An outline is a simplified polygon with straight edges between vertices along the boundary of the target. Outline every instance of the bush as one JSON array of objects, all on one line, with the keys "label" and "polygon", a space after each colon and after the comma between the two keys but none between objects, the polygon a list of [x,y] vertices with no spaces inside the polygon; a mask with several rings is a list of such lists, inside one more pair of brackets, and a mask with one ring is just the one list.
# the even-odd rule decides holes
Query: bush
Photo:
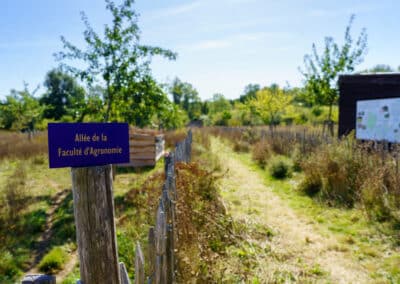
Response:
[{"label": "bush", "polygon": [[365,208],[370,219],[376,220],[381,222],[384,221],[392,221],[396,226],[400,226],[400,197],[397,192],[399,187],[397,174],[394,168],[387,165],[383,167],[376,167],[375,169],[371,169],[362,184],[360,190],[360,199]]},{"label": "bush", "polygon": [[322,183],[321,178],[317,175],[319,174],[315,174],[313,175],[306,175],[302,182],[299,184],[298,189],[301,192],[309,196],[314,196],[318,193],[319,193],[322,187]]},{"label": "bush", "polygon": [[298,185],[298,190],[310,196],[317,196],[322,200],[331,205],[351,207],[357,202],[361,203],[369,218],[381,222],[390,222],[395,228],[400,226],[400,197],[399,193],[400,183],[398,176],[398,169],[396,164],[393,160],[393,154],[398,155],[392,152],[390,154],[375,150],[367,144],[359,144],[351,138],[347,138],[321,147],[301,162],[301,167],[304,173],[304,180]]},{"label": "bush", "polygon": [[307,160],[302,163],[302,168],[305,175],[305,180],[301,185],[299,189],[303,192],[310,195],[315,195],[318,191],[321,198],[331,204],[344,205],[351,208],[357,199],[357,192],[360,169],[362,165],[361,160],[357,158],[358,154],[352,150],[355,150],[345,140],[331,144],[322,147],[309,156]]},{"label": "bush", "polygon": [[8,251],[0,251],[0,282],[3,283],[13,283],[13,279],[15,280],[16,277],[21,274],[21,272],[16,263],[13,255]]},{"label": "bush", "polygon": [[268,144],[266,140],[262,140],[258,142],[253,146],[252,155],[253,160],[255,160],[260,166],[264,168],[266,165],[272,154],[272,152],[269,142]]},{"label": "bush", "polygon": [[241,140],[236,140],[235,142],[234,140],[233,150],[236,152],[249,152],[250,150],[250,144],[248,142]]},{"label": "bush", "polygon": [[284,159],[280,157],[275,157],[277,158],[273,158],[270,162],[269,171],[271,176],[277,179],[283,179],[290,176],[290,164]]},{"label": "bush", "polygon": [[66,252],[60,247],[54,247],[54,248],[50,250],[50,252],[46,254],[39,264],[39,269],[41,272],[48,273],[53,273],[63,269],[67,256]]}]

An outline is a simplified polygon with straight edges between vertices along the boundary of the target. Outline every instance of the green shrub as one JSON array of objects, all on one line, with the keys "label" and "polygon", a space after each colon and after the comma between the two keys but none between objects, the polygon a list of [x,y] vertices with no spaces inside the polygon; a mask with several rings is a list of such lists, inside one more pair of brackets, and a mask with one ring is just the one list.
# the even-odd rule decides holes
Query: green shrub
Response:
[{"label": "green shrub", "polygon": [[306,175],[302,182],[299,184],[298,189],[301,192],[309,196],[314,196],[318,193],[319,193],[322,187],[322,183],[321,178],[316,174],[314,175]]},{"label": "green shrub", "polygon": [[48,273],[53,273],[63,269],[63,267],[67,258],[67,255],[63,248],[59,247],[55,247],[49,251],[44,257],[39,264],[39,269],[41,272]]},{"label": "green shrub", "polygon": [[21,270],[19,269],[14,256],[8,251],[0,251],[0,283],[13,283],[12,279],[14,281],[16,277],[21,274]]},{"label": "green shrub", "polygon": [[281,157],[274,157],[270,162],[269,168],[269,172],[271,176],[277,179],[283,179],[290,176],[291,172],[290,171],[290,165],[287,160],[286,160]]}]

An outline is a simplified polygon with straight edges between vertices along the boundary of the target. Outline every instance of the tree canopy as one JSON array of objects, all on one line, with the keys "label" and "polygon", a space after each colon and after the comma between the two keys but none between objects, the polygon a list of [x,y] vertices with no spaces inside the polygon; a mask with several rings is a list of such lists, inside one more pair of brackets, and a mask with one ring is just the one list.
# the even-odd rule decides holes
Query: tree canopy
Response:
[{"label": "tree canopy", "polygon": [[12,90],[10,94],[6,97],[4,101],[0,102],[0,127],[2,128],[16,130],[34,130],[42,115],[43,109],[40,105],[38,100],[34,96],[37,89],[31,93],[28,89],[28,87],[25,83],[25,87],[22,91]]},{"label": "tree canopy", "polygon": [[[124,120],[140,126],[146,125],[154,113],[160,101],[164,101],[164,94],[151,75],[150,65],[152,57],[157,55],[173,60],[177,57],[175,52],[159,47],[140,44],[140,30],[138,24],[138,17],[133,8],[134,0],[124,0],[122,4],[116,5],[112,0],[106,0],[106,9],[111,13],[112,21],[110,25],[106,24],[104,28],[104,32],[102,37],[92,28],[86,15],[83,11],[81,16],[86,28],[84,32],[84,38],[86,45],[86,49],[80,49],[63,37],[61,37],[65,50],[56,54],[56,58],[61,61],[66,69],[90,85],[96,82],[101,83],[104,87],[103,108],[99,110],[103,115],[105,121]],[[87,64],[85,68],[79,68],[70,64],[69,60],[78,60]]]},{"label": "tree canopy", "polygon": [[255,98],[251,99],[249,103],[254,113],[260,117],[263,123],[268,124],[273,130],[273,126],[279,124],[280,118],[285,112],[287,106],[292,102],[292,97],[284,92],[279,86],[275,85],[271,88],[264,88],[258,91]]},{"label": "tree canopy", "polygon": [[41,104],[45,105],[44,114],[45,118],[60,120],[63,116],[67,115],[71,116],[74,121],[82,121],[85,113],[84,109],[85,107],[85,91],[83,87],[79,86],[75,79],[71,76],[65,73],[60,69],[53,69],[47,73],[44,85],[47,90],[40,100]]},{"label": "tree canopy", "polygon": [[199,118],[202,112],[202,104],[197,90],[191,84],[186,82],[182,82],[179,78],[175,78],[170,86],[169,91],[171,93],[174,103],[181,106],[188,114],[190,120],[197,119]]}]

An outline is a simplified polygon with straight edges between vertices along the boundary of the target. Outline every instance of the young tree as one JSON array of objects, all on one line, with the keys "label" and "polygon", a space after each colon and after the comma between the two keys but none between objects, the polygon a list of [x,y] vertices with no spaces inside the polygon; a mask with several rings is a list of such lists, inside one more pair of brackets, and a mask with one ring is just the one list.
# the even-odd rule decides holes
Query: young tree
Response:
[{"label": "young tree", "polygon": [[292,102],[292,97],[284,92],[281,88],[264,88],[257,92],[255,97],[249,101],[250,108],[255,112],[265,124],[269,125],[271,133],[273,133],[274,126],[280,123],[280,118],[285,112],[287,106]]},{"label": "young tree", "polygon": [[24,90],[20,91],[12,90],[10,95],[6,96],[5,101],[0,102],[0,126],[1,128],[17,130],[27,130],[31,131],[35,130],[36,124],[39,123],[42,117],[43,109],[40,105],[38,100],[34,96],[37,89],[31,93],[28,89],[27,85],[25,84]]},{"label": "young tree", "polygon": [[331,133],[333,136],[332,111],[332,107],[338,101],[339,93],[337,84],[339,73],[352,72],[356,66],[362,62],[367,49],[367,35],[365,29],[363,29],[355,42],[350,33],[352,24],[355,18],[353,14],[345,31],[344,44],[341,46],[334,42],[333,37],[326,37],[324,49],[322,55],[318,54],[317,49],[315,44],[312,45],[312,53],[304,56],[304,61],[305,69],[299,71],[304,75],[305,87],[310,98],[315,104],[326,105],[329,107],[328,122],[330,126]]},{"label": "young tree", "polygon": [[[82,12],[81,16],[86,28],[84,32],[84,39],[87,46],[85,50],[80,49],[61,36],[65,51],[56,54],[57,59],[64,62],[63,66],[68,70],[79,77],[90,85],[97,81],[103,81],[105,90],[104,97],[104,120],[132,120],[140,126],[147,123],[155,110],[156,100],[162,98],[162,93],[152,77],[150,68],[151,58],[157,54],[172,60],[176,59],[176,54],[163,48],[140,44],[140,32],[137,22],[138,17],[133,8],[134,0],[123,0],[122,4],[116,5],[112,0],[106,0],[106,9],[111,12],[112,20],[111,25],[105,25],[103,38],[97,34],[90,24],[86,15]],[[77,59],[86,63],[86,68],[82,69],[66,64],[64,60]],[[143,119],[135,117],[138,113],[137,109],[143,110],[145,114]]]}]

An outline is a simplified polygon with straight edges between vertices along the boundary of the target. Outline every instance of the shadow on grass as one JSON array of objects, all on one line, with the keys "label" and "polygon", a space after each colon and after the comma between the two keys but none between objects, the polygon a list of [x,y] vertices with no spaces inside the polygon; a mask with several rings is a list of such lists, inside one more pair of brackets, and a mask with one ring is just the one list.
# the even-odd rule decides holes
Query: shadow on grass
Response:
[{"label": "shadow on grass", "polygon": [[[7,220],[7,222],[0,222],[0,283],[14,283],[23,272],[29,269],[32,265],[31,261],[33,256],[34,262],[40,260],[42,256],[54,246],[58,245],[62,245],[75,240],[75,233],[72,191],[69,192],[58,205],[54,212],[52,225],[50,230],[46,229],[49,216],[45,209],[41,208],[19,216],[13,220]],[[41,196],[33,200],[37,202],[44,201],[52,203],[51,198],[47,196]],[[42,235],[42,239],[39,240]]]},{"label": "shadow on grass", "polygon": [[143,167],[117,167],[116,173],[119,174],[134,173],[139,174],[149,172],[155,168],[155,166],[145,166]]},{"label": "shadow on grass", "polygon": [[9,221],[8,224],[2,224],[0,231],[0,283],[14,283],[21,274],[25,270],[29,267],[29,262],[33,248],[37,239],[44,230],[46,223],[46,211],[43,209],[38,209],[21,216],[17,220]]},{"label": "shadow on grass", "polygon": [[52,230],[52,235],[49,243],[50,247],[55,246],[62,245],[69,242],[76,242],[75,226],[74,222],[73,201],[73,197],[71,189],[54,212]]}]

